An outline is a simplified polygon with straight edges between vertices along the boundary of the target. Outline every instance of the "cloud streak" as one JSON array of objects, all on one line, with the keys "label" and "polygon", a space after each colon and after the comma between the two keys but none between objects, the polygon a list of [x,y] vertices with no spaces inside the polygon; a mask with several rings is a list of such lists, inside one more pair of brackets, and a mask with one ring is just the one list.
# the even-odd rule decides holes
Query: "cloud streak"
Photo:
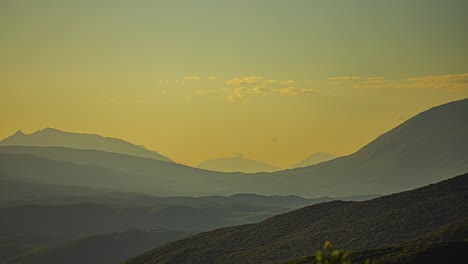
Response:
[{"label": "cloud streak", "polygon": [[307,88],[297,89],[293,86],[285,88],[283,88],[278,90],[278,91],[280,94],[293,95],[309,95],[317,93],[318,91],[314,89]]},{"label": "cloud streak", "polygon": [[196,81],[201,80],[201,78],[197,76],[188,76],[190,77],[185,77],[184,80],[191,81]]},{"label": "cloud streak", "polygon": [[331,84],[350,83],[352,88],[375,89],[429,89],[451,91],[459,91],[468,90],[468,73],[463,74],[445,75],[424,76],[408,78],[400,80],[391,80],[380,77],[344,76],[327,78]]},{"label": "cloud streak", "polygon": [[226,84],[233,86],[240,85],[264,85],[274,83],[277,81],[275,80],[266,80],[262,77],[254,76],[246,76],[248,77],[239,78],[235,78],[227,81]]}]

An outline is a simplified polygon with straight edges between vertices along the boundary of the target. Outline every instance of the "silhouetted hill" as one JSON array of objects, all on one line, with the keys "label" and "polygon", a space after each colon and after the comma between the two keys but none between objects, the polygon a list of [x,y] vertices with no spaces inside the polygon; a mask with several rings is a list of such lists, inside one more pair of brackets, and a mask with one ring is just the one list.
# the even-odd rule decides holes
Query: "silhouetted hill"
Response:
[{"label": "silhouetted hill", "polygon": [[211,159],[203,162],[196,166],[198,168],[214,171],[227,172],[242,172],[246,173],[267,172],[279,171],[283,169],[268,163],[256,161],[255,160],[247,159],[239,157],[232,157],[230,158],[225,158]]},{"label": "silhouetted hill", "polygon": [[19,181],[56,184],[94,187],[111,188],[119,190],[125,190],[155,192],[159,192],[164,195],[165,191],[175,187],[180,188],[175,181],[165,178],[160,178],[131,174],[90,165],[82,165],[70,162],[58,161],[48,159],[36,156],[23,154],[19,155],[4,154],[0,152],[0,180]]},{"label": "silhouetted hill", "polygon": [[189,197],[175,196],[177,197],[166,196],[162,197],[138,193],[120,192],[110,189],[38,183],[0,180],[0,207],[12,207],[20,205],[59,205],[83,203],[95,203],[116,208],[122,208],[140,206],[153,206],[184,205],[199,208],[208,208],[210,207],[227,209],[238,206],[244,206],[251,207],[251,210],[258,212],[270,211],[274,212],[278,209],[294,209],[327,201],[338,200],[350,200],[355,201],[368,200],[379,196],[376,195],[356,196],[332,198],[328,197],[308,198],[293,195],[281,196],[276,195],[270,196],[263,196],[255,194],[237,194],[230,196],[211,196]]},{"label": "silhouetted hill", "polygon": [[[121,154],[94,150],[83,150],[59,147],[4,146],[0,146],[0,166],[0,174],[11,174],[17,179],[24,178],[26,173],[32,181],[32,173],[36,172],[35,180],[45,182],[46,178],[52,176],[43,177],[41,173],[57,173],[66,168],[66,162],[57,163],[50,160],[72,162],[76,164],[68,166],[70,170],[62,173],[68,177],[57,176],[58,181],[52,183],[75,185],[77,180],[67,175],[75,175],[79,177],[77,164],[94,165],[86,167],[97,167],[111,169],[106,172],[109,179],[105,185],[96,184],[100,181],[81,181],[80,185],[100,187],[104,186],[109,188],[132,191],[140,191],[153,194],[164,195],[208,195],[217,194],[216,190],[223,186],[210,186],[211,183],[224,178],[236,178],[244,174],[238,173],[225,173],[203,170],[171,162],[167,162]],[[47,158],[41,161],[31,155]],[[126,175],[131,174],[125,179],[121,177],[122,173]],[[30,155],[5,155],[7,154],[32,154]],[[116,179],[111,181],[114,170]],[[31,168],[26,170],[25,166]],[[72,182],[67,182],[68,178]]]},{"label": "silhouetted hill", "polygon": [[56,247],[48,248],[39,248],[26,253],[11,259],[5,263],[11,264],[15,263],[28,264],[61,264],[65,263],[72,264],[111,264],[120,263],[130,257],[143,252],[152,247],[157,246],[195,234],[195,232],[185,231],[173,231],[165,230],[147,231],[133,230],[122,233],[116,233],[86,237]]},{"label": "silhouetted hill", "polygon": [[421,237],[468,218],[468,174],[414,190],[386,196],[363,202],[348,202],[336,201],[314,205],[270,218],[260,223],[219,229],[174,242],[152,250],[127,262],[128,264],[146,263],[279,263],[306,256],[320,248],[324,241],[331,240],[340,248],[350,251],[378,248],[408,241]]},{"label": "silhouetted hill", "polygon": [[334,159],[339,157],[333,154],[325,153],[321,152],[317,152],[317,153],[311,155],[303,160],[292,166],[290,167],[292,168],[296,168],[305,167],[317,164]]},{"label": "silhouetted hill", "polygon": [[[95,181],[75,171],[61,171],[60,176],[51,161],[44,161],[47,166],[27,156],[8,157],[0,154],[0,173],[13,178],[33,178],[38,181],[55,177],[53,182],[61,184],[95,186],[162,195],[230,195],[238,193],[255,193],[265,195],[287,195],[294,194],[306,197],[335,196],[351,196],[369,194],[386,194],[415,188],[452,177],[468,171],[468,127],[468,98],[436,107],[417,115],[376,139],[352,155],[338,158],[312,166],[269,173],[258,173],[250,174],[207,171],[178,164],[106,152],[77,150],[63,148],[40,150],[29,147],[0,148],[0,152],[27,153],[45,156],[49,158],[69,161],[113,169],[117,173],[115,177],[111,177],[110,171],[105,172],[109,175],[106,185],[102,185],[101,176],[97,176]],[[80,177],[84,180],[76,179],[66,183],[65,179]],[[119,172],[125,172],[126,178]]]},{"label": "silhouetted hill", "polygon": [[91,134],[85,134],[65,132],[52,128],[45,128],[45,129],[37,131],[31,134],[24,134],[23,132],[19,131],[0,142],[0,146],[12,146],[16,145],[25,146],[59,146],[80,149],[86,149],[99,150],[130,155],[135,156],[148,158],[165,161],[170,161],[170,159],[162,155],[157,152],[146,149],[144,146],[140,146],[115,138],[103,137],[99,135]]},{"label": "silhouetted hill", "polygon": [[385,194],[412,189],[443,180],[468,171],[468,118],[468,98],[436,107],[419,114],[379,137],[355,153],[348,156],[338,158],[312,166],[270,173],[264,173],[243,176],[241,181],[234,179],[226,183],[229,188],[262,194],[295,194],[303,196],[341,196],[377,193]]},{"label": "silhouetted hill", "polygon": [[151,206],[121,206],[114,207],[93,203],[80,203],[75,204],[33,205],[22,205],[0,209],[0,242],[21,242],[16,239],[6,239],[25,235],[48,234],[89,235],[123,231],[134,228],[141,229],[149,229],[164,228],[174,230],[195,230],[199,231],[210,230],[226,226],[257,222],[288,210],[283,208],[275,207],[266,207],[244,204],[235,204],[220,206],[195,207],[181,204],[167,205],[162,204]]},{"label": "silhouetted hill", "polygon": [[331,201],[333,200],[337,200],[337,198],[326,197],[312,198],[305,198],[298,196],[294,195],[278,196],[280,195],[264,196],[256,194],[236,194],[229,197],[241,202],[245,202],[243,203],[264,206],[273,206],[289,208],[297,208],[318,203]]}]

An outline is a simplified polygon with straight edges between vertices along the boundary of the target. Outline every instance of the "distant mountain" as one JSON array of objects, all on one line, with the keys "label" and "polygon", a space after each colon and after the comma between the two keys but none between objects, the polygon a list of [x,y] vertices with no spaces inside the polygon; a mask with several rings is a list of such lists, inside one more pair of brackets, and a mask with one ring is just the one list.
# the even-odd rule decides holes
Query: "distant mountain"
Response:
[{"label": "distant mountain", "polygon": [[203,162],[196,166],[198,168],[214,171],[227,172],[242,172],[246,173],[267,172],[280,171],[282,169],[271,164],[243,158],[239,157],[233,157],[229,158],[221,158],[208,160]]},{"label": "distant mountain", "polygon": [[[6,262],[1,263],[16,264],[41,264],[45,263],[52,264],[60,264],[64,263],[73,264],[111,264],[120,263],[133,256],[141,253],[153,247],[160,245],[195,234],[193,231],[176,231],[162,230],[148,231],[133,230],[122,233],[114,233],[87,237],[70,242],[56,247],[42,248],[37,248],[10,259]],[[15,249],[25,251],[24,245],[23,248]]]},{"label": "distant mountain", "polygon": [[[90,187],[97,187],[118,190],[124,190],[137,192],[158,193],[162,195],[167,194],[167,190],[175,189],[182,190],[177,182],[169,178],[159,177],[153,177],[122,172],[107,168],[99,167],[92,165],[85,165],[71,162],[59,161],[44,158],[37,156],[26,154],[17,155],[0,153],[0,180],[11,181],[19,181],[37,183],[41,183]],[[170,164],[174,163],[158,161],[153,161]]]},{"label": "distant mountain", "polygon": [[317,164],[334,159],[339,157],[333,154],[326,153],[320,152],[316,152],[318,153],[313,154],[300,162],[290,167],[292,168],[296,168],[305,167]]},{"label": "distant mountain", "polygon": [[241,181],[237,179],[231,179],[225,183],[229,190],[234,190],[265,195],[274,194],[286,195],[293,194],[308,197],[333,196],[344,196],[364,194],[387,194],[412,189],[468,172],[468,98],[435,107],[419,114],[379,137],[353,154],[311,166],[270,173],[263,173],[243,176]]},{"label": "distant mountain", "polygon": [[0,146],[0,180],[11,180],[32,181],[38,183],[46,183],[106,188],[159,195],[186,196],[224,194],[217,191],[218,187],[209,186],[212,181],[241,177],[243,173],[228,173],[209,171],[191,167],[180,164],[103,151],[74,149],[70,148],[55,147],[5,146]]},{"label": "distant mountain", "polygon": [[[468,222],[468,173],[455,178],[414,190],[386,196],[363,202],[349,202],[335,201],[313,205],[267,219],[261,223],[225,228],[203,233],[156,248],[126,262],[130,264],[173,263],[283,263],[294,259],[313,254],[321,247],[324,241],[333,241],[338,248],[352,251],[379,248],[420,238],[459,226],[460,221]],[[466,230],[467,225],[463,224],[458,230]],[[468,239],[466,231],[461,240]]]},{"label": "distant mountain", "polygon": [[170,159],[154,151],[149,150],[142,146],[137,145],[115,138],[103,137],[99,135],[91,134],[85,134],[65,132],[52,128],[45,128],[45,129],[37,131],[31,134],[24,134],[23,132],[19,131],[0,142],[0,146],[57,146],[80,149],[100,150],[105,151],[130,155],[140,157],[148,158],[165,161],[171,161]]},{"label": "distant mountain", "polygon": [[[215,205],[199,207],[180,204],[168,205],[163,204],[147,205],[118,204],[114,207],[90,202],[74,204],[23,205],[0,208],[0,242],[12,242],[11,238],[6,241],[5,237],[15,237],[19,235],[54,234],[78,235],[82,236],[115,232],[120,232],[134,228],[141,229],[153,229],[162,228],[174,230],[191,230],[204,231],[222,227],[256,222],[261,221],[276,214],[283,213],[290,210],[284,208],[260,206],[235,203],[223,206]],[[59,203],[60,197],[56,197]]]},{"label": "distant mountain", "polygon": [[[0,154],[0,180],[23,179],[60,184],[102,187],[161,195],[180,196],[223,195],[232,195],[238,193],[254,193],[264,195],[288,195],[293,194],[305,197],[337,197],[376,194],[387,194],[412,189],[452,177],[468,171],[468,129],[468,98],[436,107],[419,114],[379,137],[353,154],[311,166],[268,173],[264,172],[252,174],[209,171],[173,163],[101,151],[72,149],[68,148],[0,147],[0,153],[21,154],[21,153],[42,156],[49,159],[33,158],[33,156]],[[53,162],[48,158],[68,162]],[[79,164],[88,166],[84,169]]]},{"label": "distant mountain", "polygon": [[336,200],[338,200],[330,197],[308,198],[304,198],[299,196],[293,195],[280,196],[278,195],[267,196],[263,196],[256,194],[236,194],[228,197],[238,202],[241,202],[247,204],[261,206],[274,206],[288,208],[298,208],[309,205]]}]

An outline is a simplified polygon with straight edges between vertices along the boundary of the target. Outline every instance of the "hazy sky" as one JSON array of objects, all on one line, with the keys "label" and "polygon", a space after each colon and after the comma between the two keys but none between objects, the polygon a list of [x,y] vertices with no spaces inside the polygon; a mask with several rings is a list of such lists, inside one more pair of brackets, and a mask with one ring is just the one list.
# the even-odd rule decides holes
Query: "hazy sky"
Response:
[{"label": "hazy sky", "polygon": [[468,97],[468,0],[357,0],[353,1],[275,0],[120,1],[116,0],[0,0],[0,139],[20,130],[29,133],[45,127],[53,127],[67,131],[92,133],[121,138],[157,150],[178,162],[193,165],[207,159],[242,154],[246,157],[286,167],[317,151],[329,152],[341,155],[350,154],[404,120],[430,107],[454,100]]}]

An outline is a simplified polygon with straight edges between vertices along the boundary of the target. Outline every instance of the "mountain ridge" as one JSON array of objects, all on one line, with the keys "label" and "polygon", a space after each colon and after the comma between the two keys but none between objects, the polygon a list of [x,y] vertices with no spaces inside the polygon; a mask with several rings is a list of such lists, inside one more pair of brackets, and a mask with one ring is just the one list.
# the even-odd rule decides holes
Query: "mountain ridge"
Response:
[{"label": "mountain ridge", "polygon": [[99,150],[147,158],[171,162],[171,160],[155,151],[149,150],[145,146],[136,145],[118,138],[110,137],[106,137],[96,134],[66,132],[53,128],[47,127],[27,135],[20,130],[12,135],[0,141],[0,146],[44,146],[71,147],[69,148],[84,149]]},{"label": "mountain ridge", "polygon": [[203,169],[215,171],[226,172],[241,172],[246,173],[269,172],[278,171],[282,170],[281,168],[276,166],[269,163],[244,158],[240,157],[233,157],[229,158],[222,158],[210,159],[200,163],[195,167]]},{"label": "mountain ridge", "polygon": [[331,160],[337,158],[338,156],[333,154],[322,152],[316,152],[303,160],[297,163],[290,167],[291,169],[296,168],[305,167],[314,165]]}]

